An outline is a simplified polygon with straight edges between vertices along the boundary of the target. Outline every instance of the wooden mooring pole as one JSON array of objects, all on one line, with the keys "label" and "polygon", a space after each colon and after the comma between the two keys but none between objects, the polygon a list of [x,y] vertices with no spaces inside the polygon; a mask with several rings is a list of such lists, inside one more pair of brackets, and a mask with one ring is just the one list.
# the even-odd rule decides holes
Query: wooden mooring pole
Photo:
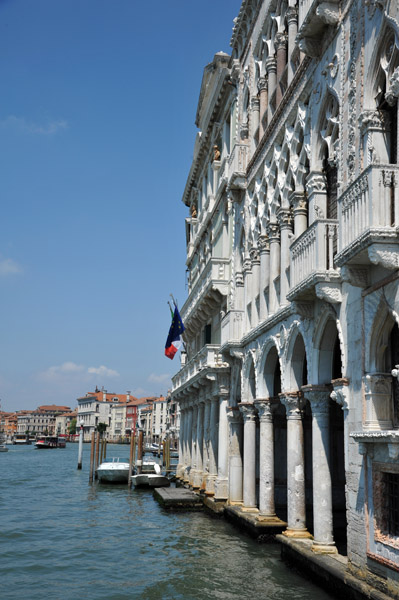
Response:
[{"label": "wooden mooring pole", "polygon": [[131,431],[130,446],[129,466],[128,487],[131,488],[132,486],[132,481],[131,476],[132,478],[133,464],[134,453],[135,443],[135,437]]},{"label": "wooden mooring pole", "polygon": [[141,430],[139,431],[138,440],[137,463],[137,473],[141,473],[142,471],[143,450],[143,431]]},{"label": "wooden mooring pole", "polygon": [[95,432],[92,433],[91,442],[90,462],[89,482],[90,484],[93,480],[93,471],[94,463],[95,443]]},{"label": "wooden mooring pole", "polygon": [[95,461],[94,478],[97,479],[97,470],[99,463],[100,442],[100,434],[98,431],[97,436],[96,453],[95,457]]},{"label": "wooden mooring pole", "polygon": [[80,470],[82,469],[82,464],[83,444],[83,421],[82,421],[80,426],[79,439],[78,458],[78,462],[77,469]]}]

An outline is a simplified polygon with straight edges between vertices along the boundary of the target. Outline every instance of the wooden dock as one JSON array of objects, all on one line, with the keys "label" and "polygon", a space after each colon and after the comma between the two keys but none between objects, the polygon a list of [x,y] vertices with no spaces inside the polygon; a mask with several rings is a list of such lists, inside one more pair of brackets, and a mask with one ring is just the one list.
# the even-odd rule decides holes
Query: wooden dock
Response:
[{"label": "wooden dock", "polygon": [[196,510],[202,510],[204,506],[199,494],[187,489],[178,487],[180,488],[156,488],[154,491],[154,497],[163,508],[171,510],[187,510],[191,511]]}]

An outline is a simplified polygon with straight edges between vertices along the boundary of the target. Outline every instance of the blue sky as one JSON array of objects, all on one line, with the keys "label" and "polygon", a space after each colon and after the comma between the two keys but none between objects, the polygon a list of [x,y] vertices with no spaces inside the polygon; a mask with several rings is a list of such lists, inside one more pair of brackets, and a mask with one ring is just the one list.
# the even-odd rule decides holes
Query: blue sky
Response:
[{"label": "blue sky", "polygon": [[0,207],[0,395],[2,410],[28,409],[51,403],[75,406],[75,399],[98,386],[119,394],[130,390],[137,396],[165,393],[170,386],[170,376],[179,368],[179,357],[171,361],[164,356],[164,346],[170,323],[167,301],[172,291],[182,306],[186,297],[184,218],[189,215],[181,200],[191,162],[196,131],[194,122],[203,69],[217,51],[228,51],[234,17],[238,14],[241,0],[152,0],[0,0],[0,65],[2,88],[0,107]]}]

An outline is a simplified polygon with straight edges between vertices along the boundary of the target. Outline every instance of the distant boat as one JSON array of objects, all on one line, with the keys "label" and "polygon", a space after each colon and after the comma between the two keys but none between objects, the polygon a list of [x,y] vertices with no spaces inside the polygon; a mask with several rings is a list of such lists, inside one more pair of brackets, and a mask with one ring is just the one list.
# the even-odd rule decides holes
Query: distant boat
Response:
[{"label": "distant boat", "polygon": [[32,443],[27,435],[19,434],[17,434],[14,439],[13,442],[14,445],[21,445],[26,444],[24,445],[29,445]]},{"label": "distant boat", "polygon": [[144,453],[150,453],[154,455],[158,454],[158,453],[162,452],[162,448],[160,448],[158,444],[154,443],[150,443],[152,444],[146,444],[144,447]]},{"label": "distant boat", "polygon": [[60,437],[56,436],[43,436],[39,437],[35,445],[37,449],[45,449],[62,448],[66,448],[66,443],[65,438]]},{"label": "distant boat", "polygon": [[113,483],[127,483],[129,475],[129,462],[120,462],[120,458],[115,458],[110,461],[106,461],[100,464],[96,471],[97,477],[99,481]]},{"label": "distant boat", "polygon": [[132,475],[132,482],[135,487],[148,487],[152,488],[157,487],[163,487],[170,486],[170,480],[165,476],[161,472],[161,468],[159,464],[153,461],[143,461],[142,468],[140,473],[137,472],[137,466],[135,469],[134,475]]},{"label": "distant boat", "polygon": [[8,448],[3,444],[0,444],[0,452],[8,452]]}]

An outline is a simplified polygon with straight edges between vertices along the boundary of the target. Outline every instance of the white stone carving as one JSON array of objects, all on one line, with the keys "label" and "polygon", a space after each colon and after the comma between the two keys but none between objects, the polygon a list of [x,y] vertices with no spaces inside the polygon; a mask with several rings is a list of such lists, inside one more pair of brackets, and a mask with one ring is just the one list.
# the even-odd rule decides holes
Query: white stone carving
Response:
[{"label": "white stone carving", "polygon": [[373,264],[380,265],[388,269],[399,269],[399,258],[398,247],[394,245],[382,245],[372,244],[368,249],[368,255],[370,260]]},{"label": "white stone carving", "polygon": [[316,284],[315,288],[317,297],[330,303],[335,304],[342,302],[341,285],[338,283],[321,282]]}]

